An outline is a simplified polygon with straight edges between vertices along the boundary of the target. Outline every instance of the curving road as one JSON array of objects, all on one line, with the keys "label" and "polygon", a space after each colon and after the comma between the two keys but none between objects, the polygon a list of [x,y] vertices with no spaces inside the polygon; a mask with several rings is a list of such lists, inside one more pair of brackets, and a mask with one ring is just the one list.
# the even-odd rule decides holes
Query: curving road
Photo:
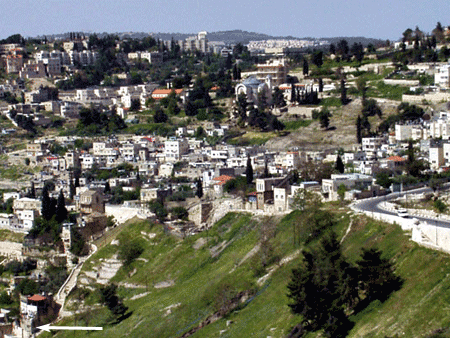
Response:
[{"label": "curving road", "polygon": [[[428,187],[425,187],[398,193],[392,193],[388,195],[361,200],[353,203],[353,208],[362,211],[397,216],[397,213],[383,209],[378,205],[382,202],[387,201],[410,194],[431,193],[432,189]],[[419,216],[413,216],[420,221],[436,225],[439,227],[450,228],[450,221],[446,220],[425,217]],[[445,184],[443,189],[447,189],[450,188],[450,184]]]}]

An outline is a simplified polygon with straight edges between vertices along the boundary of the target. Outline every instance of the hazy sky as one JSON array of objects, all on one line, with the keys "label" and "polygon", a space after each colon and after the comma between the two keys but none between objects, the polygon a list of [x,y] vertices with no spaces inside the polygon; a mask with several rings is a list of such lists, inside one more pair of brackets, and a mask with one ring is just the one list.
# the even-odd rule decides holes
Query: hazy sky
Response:
[{"label": "hazy sky", "polygon": [[397,40],[405,29],[418,27],[425,32],[431,32],[439,20],[445,26],[450,25],[449,15],[450,0],[431,0],[427,1],[409,0],[286,0],[279,1],[269,0],[252,1],[248,0],[166,0],[162,1],[148,0],[42,0],[19,0],[11,1],[1,0],[2,6],[0,32],[0,39],[19,32],[25,37],[74,31],[107,32],[167,32],[194,33],[204,30],[211,32],[238,29],[279,36],[289,35],[301,37],[358,36]]}]

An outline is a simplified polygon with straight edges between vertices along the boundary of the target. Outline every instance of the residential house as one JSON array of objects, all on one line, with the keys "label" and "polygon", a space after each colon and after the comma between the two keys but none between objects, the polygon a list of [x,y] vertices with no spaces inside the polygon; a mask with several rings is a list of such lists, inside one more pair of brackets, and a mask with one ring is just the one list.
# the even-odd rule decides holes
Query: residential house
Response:
[{"label": "residential house", "polygon": [[164,155],[166,162],[171,162],[169,161],[175,162],[180,160],[182,155],[187,154],[189,151],[189,145],[187,140],[183,138],[184,139],[170,139],[165,141],[164,148]]},{"label": "residential house", "polygon": [[76,199],[76,203],[77,209],[86,214],[95,213],[93,212],[101,213],[105,213],[105,205],[104,201],[103,194],[97,191],[93,190],[86,190],[80,192]]},{"label": "residential house", "polygon": [[327,201],[335,201],[339,199],[338,190],[341,185],[344,185],[347,190],[352,189],[356,189],[363,190],[371,186],[373,181],[372,176],[361,174],[351,173],[353,174],[332,174],[330,179],[322,179],[322,192],[324,196]]}]

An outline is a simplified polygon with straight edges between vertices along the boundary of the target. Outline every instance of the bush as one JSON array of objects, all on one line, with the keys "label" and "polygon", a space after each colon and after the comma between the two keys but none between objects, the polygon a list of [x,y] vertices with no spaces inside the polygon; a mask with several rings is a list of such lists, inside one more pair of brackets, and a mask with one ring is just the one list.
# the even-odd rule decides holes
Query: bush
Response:
[{"label": "bush", "polygon": [[129,265],[144,252],[144,246],[141,239],[137,238],[132,238],[128,235],[124,235],[119,238],[120,243],[119,245],[118,258],[122,261],[125,266]]}]

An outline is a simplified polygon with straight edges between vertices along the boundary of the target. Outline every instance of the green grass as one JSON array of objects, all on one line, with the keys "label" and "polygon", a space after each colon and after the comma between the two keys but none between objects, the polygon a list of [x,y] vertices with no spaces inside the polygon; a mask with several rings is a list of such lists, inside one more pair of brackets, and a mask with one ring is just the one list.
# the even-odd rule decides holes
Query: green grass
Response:
[{"label": "green grass", "polygon": [[0,232],[0,241],[6,241],[22,243],[25,236],[25,234],[21,233],[17,233],[7,230],[1,229]]},{"label": "green grass", "polygon": [[283,121],[286,130],[296,130],[302,128],[307,127],[314,121],[310,120],[299,120],[295,121]]},{"label": "green grass", "polygon": [[321,100],[320,105],[324,107],[341,107],[342,105],[341,99],[337,97],[329,97],[331,98],[326,98]]},{"label": "green grass", "polygon": [[[259,241],[262,227],[276,226],[275,236],[268,241],[273,262],[293,254],[299,247],[293,246],[293,226],[297,226],[298,234],[303,242],[308,235],[304,218],[300,212],[294,212],[282,218],[268,217],[254,219],[248,214],[228,214],[211,229],[200,234],[182,240],[165,234],[160,226],[141,221],[122,227],[122,234],[145,238],[140,232],[157,234],[154,238],[146,241],[145,250],[141,256],[148,261],[134,261],[129,268],[119,270],[113,281],[137,284],[143,286],[138,289],[119,288],[119,293],[132,313],[130,317],[115,325],[108,323],[108,311],[104,308],[92,310],[88,315],[78,315],[77,325],[104,326],[104,332],[89,332],[88,337],[126,336],[135,337],[178,337],[201,322],[216,311],[227,298],[247,289],[252,296],[235,311],[198,331],[191,337],[217,337],[220,330],[226,330],[222,337],[285,337],[300,318],[291,314],[288,304],[286,285],[290,279],[290,271],[300,263],[301,255],[281,266],[273,265],[275,270],[266,283],[258,284],[258,272],[256,268],[261,261],[261,250],[248,260],[243,259]],[[450,260],[449,255],[420,247],[411,241],[398,226],[381,223],[359,215],[353,218],[352,229],[343,242],[343,252],[353,263],[359,259],[362,248],[379,247],[385,256],[394,262],[397,274],[404,279],[403,287],[383,303],[377,301],[372,303],[363,311],[352,316],[355,325],[348,337],[421,337],[434,330],[449,326],[450,278]],[[348,209],[327,205],[328,209],[335,214],[336,224],[333,228],[340,238],[344,235],[352,216],[348,213]],[[118,248],[107,244],[90,259],[96,264],[103,258],[111,257]],[[85,332],[57,332],[56,337],[86,337]],[[157,282],[173,280],[175,284],[171,287],[159,289],[153,287]],[[91,304],[98,302],[98,293],[94,291],[87,294],[86,303]],[[212,257],[210,249],[222,243],[226,246],[216,257]],[[63,320],[59,325],[75,325],[74,317]],[[204,246],[196,250],[192,247],[200,239],[205,241]],[[149,295],[133,300],[129,299],[148,290]],[[167,306],[179,304],[168,313]],[[130,273],[135,267],[138,271],[130,277]],[[227,320],[234,322],[227,327]],[[307,337],[319,337],[317,333]],[[313,246],[317,240],[308,244]]]},{"label": "green grass", "polygon": [[371,85],[367,91],[367,97],[384,98],[392,100],[401,101],[402,99],[402,95],[409,92],[409,87],[402,86],[396,85],[386,85],[383,81],[379,81]]}]

